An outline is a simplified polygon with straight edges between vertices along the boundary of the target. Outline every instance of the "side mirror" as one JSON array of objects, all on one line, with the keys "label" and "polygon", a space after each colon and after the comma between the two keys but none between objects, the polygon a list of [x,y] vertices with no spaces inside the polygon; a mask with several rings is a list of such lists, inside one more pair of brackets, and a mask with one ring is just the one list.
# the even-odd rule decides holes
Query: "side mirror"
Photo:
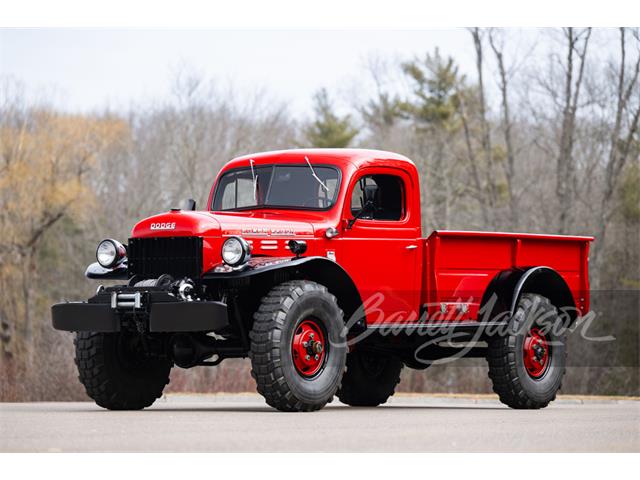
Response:
[{"label": "side mirror", "polygon": [[197,210],[196,209],[196,202],[194,199],[190,198],[185,201],[185,203],[184,210],[191,211]]},{"label": "side mirror", "polygon": [[367,214],[375,212],[375,204],[373,200],[366,200],[364,205],[361,209],[352,219],[348,220],[347,229],[351,229],[357,220],[363,216]]},{"label": "side mirror", "polygon": [[374,205],[376,204],[376,197],[378,196],[378,192],[379,190],[377,185],[366,185],[364,188],[364,201],[365,205],[370,204],[370,203]]}]

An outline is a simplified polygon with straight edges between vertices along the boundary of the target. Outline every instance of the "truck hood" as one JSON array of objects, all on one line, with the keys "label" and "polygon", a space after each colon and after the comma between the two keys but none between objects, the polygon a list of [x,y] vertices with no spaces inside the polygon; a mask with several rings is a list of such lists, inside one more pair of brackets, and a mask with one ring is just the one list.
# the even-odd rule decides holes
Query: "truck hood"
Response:
[{"label": "truck hood", "polygon": [[310,222],[302,220],[292,220],[288,217],[260,212],[250,212],[216,213],[201,211],[191,211],[173,210],[169,212],[149,217],[137,223],[132,230],[132,238],[179,236],[198,236],[209,237],[235,235],[246,237],[283,236],[313,236],[314,232],[313,226]]}]

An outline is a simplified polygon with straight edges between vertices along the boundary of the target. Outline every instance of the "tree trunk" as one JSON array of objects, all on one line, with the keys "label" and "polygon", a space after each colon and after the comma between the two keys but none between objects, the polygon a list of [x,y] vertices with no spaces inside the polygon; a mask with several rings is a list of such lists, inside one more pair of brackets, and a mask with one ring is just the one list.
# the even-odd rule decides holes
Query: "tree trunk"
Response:
[{"label": "tree trunk", "polygon": [[473,195],[479,203],[483,222],[483,226],[490,226],[490,219],[485,195],[484,195],[482,182],[479,174],[477,157],[474,150],[469,124],[469,121],[466,110],[464,97],[462,93],[458,91],[459,101],[459,111],[462,123],[467,157],[470,166],[472,179],[474,187],[474,191]]},{"label": "tree trunk", "polygon": [[492,32],[489,33],[489,41],[497,60],[499,79],[499,86],[501,94],[502,126],[507,156],[506,163],[504,167],[509,199],[509,223],[508,228],[513,231],[519,228],[519,216],[518,199],[515,193],[514,184],[516,172],[515,171],[515,154],[512,137],[512,122],[510,112],[508,94],[508,80],[504,60],[504,56],[503,52],[497,45]]},{"label": "tree trunk", "polygon": [[[573,222],[572,210],[574,205],[575,189],[575,162],[573,157],[576,123],[576,116],[584,74],[588,44],[591,33],[590,28],[577,33],[571,28],[566,28],[565,33],[567,40],[567,55],[565,73],[565,80],[560,140],[556,172],[556,193],[559,205],[558,214],[558,227],[559,233],[564,234],[568,232]],[[574,70],[577,61],[577,76],[574,82]],[[582,35],[584,39],[580,42]]]},{"label": "tree trunk", "polygon": [[486,173],[486,183],[488,191],[488,206],[491,213],[491,221],[489,226],[495,227],[495,220],[494,210],[496,205],[497,195],[497,190],[493,173],[493,156],[490,127],[487,118],[487,111],[485,94],[483,68],[483,47],[482,40],[479,28],[472,28],[471,32],[474,44],[476,55],[476,65],[478,77],[479,102],[480,114],[481,140],[482,150],[484,154],[486,165],[485,169]]}]

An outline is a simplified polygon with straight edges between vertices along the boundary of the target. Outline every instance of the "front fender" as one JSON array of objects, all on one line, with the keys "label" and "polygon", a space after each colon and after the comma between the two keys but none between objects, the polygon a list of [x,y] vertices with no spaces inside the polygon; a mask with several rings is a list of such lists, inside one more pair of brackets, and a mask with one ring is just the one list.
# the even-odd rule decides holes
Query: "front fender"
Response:
[{"label": "front fender", "polygon": [[114,267],[115,268],[110,269],[102,267],[97,261],[88,266],[85,272],[85,276],[90,279],[120,280],[127,280],[129,276],[128,271],[127,263],[125,262]]},{"label": "front fender", "polygon": [[337,298],[339,306],[343,310],[346,321],[355,313],[362,304],[361,296],[355,284],[347,272],[337,263],[321,256],[313,256],[300,258],[282,257],[260,257],[252,258],[244,269],[240,270],[218,271],[214,268],[203,275],[203,280],[217,280],[228,281],[240,279],[264,279],[273,284],[278,283],[276,272],[284,272],[294,277],[308,279],[322,284]]}]

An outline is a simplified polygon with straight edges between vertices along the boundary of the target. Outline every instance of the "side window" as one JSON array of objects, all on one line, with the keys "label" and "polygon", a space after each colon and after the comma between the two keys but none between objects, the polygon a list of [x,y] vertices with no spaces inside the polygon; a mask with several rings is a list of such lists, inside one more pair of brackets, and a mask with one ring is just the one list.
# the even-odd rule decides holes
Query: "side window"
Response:
[{"label": "side window", "polygon": [[358,214],[365,204],[365,189],[374,198],[374,207],[373,211],[360,217],[364,219],[395,221],[401,220],[404,215],[404,191],[402,179],[394,175],[378,174],[380,175],[369,175],[361,177],[358,181],[353,190],[351,198],[351,214],[355,216]]}]

